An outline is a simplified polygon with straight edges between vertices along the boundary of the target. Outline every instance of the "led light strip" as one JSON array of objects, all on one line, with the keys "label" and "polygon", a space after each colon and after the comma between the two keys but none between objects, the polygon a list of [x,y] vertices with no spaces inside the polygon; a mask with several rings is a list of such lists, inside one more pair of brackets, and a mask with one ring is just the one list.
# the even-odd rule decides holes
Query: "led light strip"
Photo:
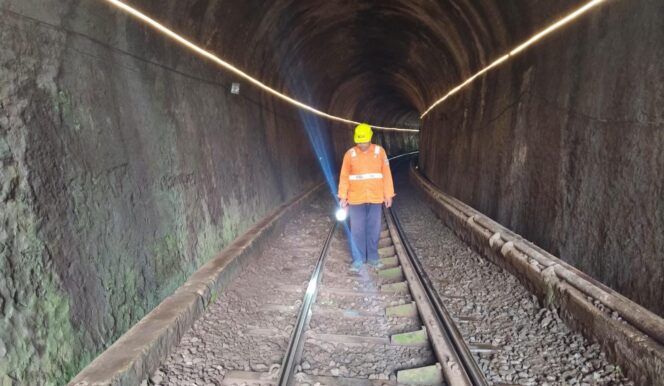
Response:
[{"label": "led light strip", "polygon": [[[118,0],[103,0],[130,15],[144,22],[155,29],[198,54],[210,60],[240,77],[261,89],[300,108],[325,118],[336,121],[355,125],[360,124],[360,122],[332,115],[319,110],[294,99],[284,94],[273,89],[227,62],[221,59],[212,53],[201,48],[165,26],[132,7]],[[375,129],[381,130],[407,132],[419,132],[419,130],[414,129],[387,127],[371,125]]]},{"label": "led light strip", "polygon": [[477,78],[511,58],[551,33],[595,7],[608,0],[593,0],[582,7],[568,15],[562,19],[534,35],[526,41],[475,74],[451,90],[444,96],[432,104],[419,118],[422,119],[432,110],[437,106],[462,89],[471,83]]}]

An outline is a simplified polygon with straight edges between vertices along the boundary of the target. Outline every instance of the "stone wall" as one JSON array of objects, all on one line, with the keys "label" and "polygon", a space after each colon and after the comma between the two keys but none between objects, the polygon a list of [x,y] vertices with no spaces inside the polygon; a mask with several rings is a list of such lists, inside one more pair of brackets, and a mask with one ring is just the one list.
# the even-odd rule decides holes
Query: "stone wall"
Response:
[{"label": "stone wall", "polygon": [[111,11],[102,1],[0,1],[0,279],[0,384],[62,384],[181,284],[188,275],[271,210],[322,179],[298,112],[242,84],[239,96],[230,93],[232,77],[161,38],[134,21]]},{"label": "stone wall", "polygon": [[[446,102],[425,119],[421,142],[420,168],[439,187],[651,310],[664,316],[664,134],[664,61],[664,3],[657,1],[624,2],[612,1],[541,42],[531,50],[482,78],[471,87]],[[539,26],[544,26],[548,9],[533,5],[520,7],[519,20],[541,20]],[[524,28],[506,41],[505,48],[525,37]],[[506,26],[515,26],[506,14]],[[497,49],[487,57],[499,57]],[[538,23],[529,26],[535,31]]]}]

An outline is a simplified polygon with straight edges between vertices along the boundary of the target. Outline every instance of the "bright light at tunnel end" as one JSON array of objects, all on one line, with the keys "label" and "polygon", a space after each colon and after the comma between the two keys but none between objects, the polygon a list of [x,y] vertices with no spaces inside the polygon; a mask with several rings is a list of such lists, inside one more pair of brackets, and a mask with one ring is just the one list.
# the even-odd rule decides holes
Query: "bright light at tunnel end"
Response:
[{"label": "bright light at tunnel end", "polygon": [[[214,54],[198,46],[155,20],[151,18],[129,5],[119,0],[102,0],[145,23],[161,33],[165,35],[198,54],[210,60],[225,69],[244,79],[259,88],[293,105],[330,120],[336,121],[348,124],[357,125],[361,122],[329,114],[303,103],[275,90],[256,79],[229,63],[221,59]],[[416,129],[378,126],[379,125],[370,125],[375,129],[388,131],[409,132],[420,132]]]},{"label": "bright light at tunnel end", "polygon": [[429,112],[456,93],[467,86],[480,76],[486,73],[492,69],[505,62],[512,57],[522,52],[526,49],[553,32],[597,6],[609,0],[592,0],[580,8],[532,36],[527,40],[509,52],[482,69],[452,89],[445,95],[436,101],[421,114],[420,119],[423,119]]}]

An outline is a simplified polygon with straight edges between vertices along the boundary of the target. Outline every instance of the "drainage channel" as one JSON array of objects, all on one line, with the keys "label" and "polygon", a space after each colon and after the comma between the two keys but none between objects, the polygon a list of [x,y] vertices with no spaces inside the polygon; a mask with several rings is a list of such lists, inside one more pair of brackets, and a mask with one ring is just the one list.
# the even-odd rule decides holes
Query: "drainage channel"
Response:
[{"label": "drainage channel", "polygon": [[277,377],[269,377],[259,372],[233,371],[227,374],[222,385],[230,386],[279,385],[332,385],[375,386],[398,385],[488,385],[436,293],[403,234],[395,212],[386,209],[379,245],[382,267],[378,269],[366,267],[358,272],[349,271],[351,257],[343,227],[332,225],[308,284],[296,323],[291,333],[288,347]]}]

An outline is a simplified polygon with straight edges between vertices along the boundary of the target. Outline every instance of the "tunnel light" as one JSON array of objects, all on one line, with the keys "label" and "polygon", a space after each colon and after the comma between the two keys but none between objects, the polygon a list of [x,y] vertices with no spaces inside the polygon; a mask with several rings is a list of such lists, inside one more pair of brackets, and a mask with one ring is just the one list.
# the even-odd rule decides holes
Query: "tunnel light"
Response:
[{"label": "tunnel light", "polygon": [[[140,20],[156,30],[203,57],[208,59],[225,69],[242,78],[259,88],[293,105],[330,120],[356,125],[361,123],[360,122],[326,113],[288,96],[271,88],[263,83],[212,53],[198,46],[160,23],[127,4],[118,0],[103,0],[124,12]],[[380,130],[406,132],[420,132],[416,129],[401,128],[370,125],[374,128]]]},{"label": "tunnel light", "polygon": [[339,208],[336,212],[335,216],[337,220],[337,221],[342,222],[346,220],[347,218],[348,212],[346,208]]},{"label": "tunnel light", "polygon": [[581,16],[593,8],[608,0],[593,0],[588,3],[533,36],[512,50],[478,72],[451,90],[444,96],[432,104],[419,118],[422,119],[432,110],[437,106],[462,89],[471,83],[477,78],[492,69],[503,63],[512,57],[518,54],[561,27],[569,23],[573,20]]}]

